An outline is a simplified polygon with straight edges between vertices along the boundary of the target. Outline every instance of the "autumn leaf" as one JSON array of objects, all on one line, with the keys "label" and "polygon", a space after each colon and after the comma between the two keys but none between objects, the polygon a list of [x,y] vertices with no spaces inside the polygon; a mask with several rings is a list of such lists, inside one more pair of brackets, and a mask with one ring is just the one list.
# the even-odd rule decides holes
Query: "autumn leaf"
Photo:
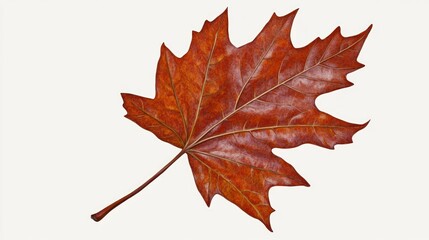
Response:
[{"label": "autumn leaf", "polygon": [[290,36],[292,23],[297,11],[281,17],[274,14],[267,24],[253,41],[238,48],[231,43],[228,34],[228,20],[226,11],[211,22],[206,21],[200,32],[193,32],[189,51],[181,58],[177,57],[163,44],[156,74],[156,97],[151,99],[131,94],[122,94],[128,118],[153,133],[160,139],[182,149],[166,166],[133,192],[92,216],[97,222],[114,208],[140,191],[161,174],[182,155],[186,153],[198,189],[208,206],[217,193],[236,205],[249,215],[259,220],[271,231],[269,216],[274,211],[269,202],[268,191],[272,186],[310,186],[289,163],[272,153],[272,148],[291,148],[308,143],[331,149],[337,144],[351,143],[353,135],[368,124],[356,124],[345,122],[319,110],[314,103],[319,95],[353,85],[347,80],[346,75],[364,66],[356,60],[371,27],[356,36],[342,37],[339,27],[324,39],[317,38],[305,47],[294,48]]}]

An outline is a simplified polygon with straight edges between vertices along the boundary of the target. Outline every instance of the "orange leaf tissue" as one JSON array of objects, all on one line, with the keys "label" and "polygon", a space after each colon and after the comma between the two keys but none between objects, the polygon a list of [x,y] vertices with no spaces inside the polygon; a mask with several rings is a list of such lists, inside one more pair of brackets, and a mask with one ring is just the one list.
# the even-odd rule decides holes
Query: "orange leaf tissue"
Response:
[{"label": "orange leaf tissue", "polygon": [[274,186],[309,186],[308,182],[288,163],[272,152],[272,148],[292,148],[307,143],[330,149],[337,144],[351,143],[354,134],[365,127],[367,123],[360,124],[348,123],[319,110],[316,106],[315,99],[322,94],[354,85],[346,79],[347,74],[364,67],[356,60],[372,26],[358,35],[347,37],[342,36],[339,27],[324,39],[317,38],[306,46],[299,48],[293,46],[290,36],[292,24],[297,10],[280,17],[274,14],[254,40],[240,47],[236,47],[230,42],[228,30],[228,15],[226,11],[212,21],[206,21],[200,32],[193,32],[189,50],[182,58],[176,57],[166,46],[162,45],[156,73],[156,97],[151,99],[127,93],[122,94],[126,117],[162,140],[180,149],[179,153],[164,167],[140,187],[92,216],[95,221],[99,221],[114,208],[142,190],[182,156],[186,153],[197,188],[208,207],[214,195],[219,194],[252,217],[259,220],[271,231],[270,215],[274,210],[270,204],[268,196],[269,189]]}]

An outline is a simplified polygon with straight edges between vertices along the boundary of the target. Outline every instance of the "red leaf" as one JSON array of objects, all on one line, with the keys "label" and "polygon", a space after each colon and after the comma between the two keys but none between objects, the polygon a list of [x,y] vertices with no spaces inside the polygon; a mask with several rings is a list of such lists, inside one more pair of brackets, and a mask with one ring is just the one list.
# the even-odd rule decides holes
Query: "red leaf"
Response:
[{"label": "red leaf", "polygon": [[297,11],[281,17],[274,15],[256,38],[251,42],[238,48],[229,41],[227,11],[211,22],[206,21],[201,31],[193,33],[189,51],[181,58],[176,57],[162,44],[156,77],[156,98],[150,99],[130,94],[122,94],[128,118],[153,133],[160,139],[182,149],[176,157],[147,182],[132,193],[92,217],[98,221],[112,209],[138,192],[162,173],[183,154],[187,154],[198,190],[208,206],[215,194],[221,195],[239,207],[249,215],[260,220],[271,231],[269,216],[274,211],[269,202],[268,191],[273,186],[309,186],[305,179],[301,177],[291,165],[272,153],[272,148],[290,148],[309,143],[331,149],[337,144],[351,143],[353,135],[367,125],[345,122],[317,109],[315,99],[322,94],[353,85],[347,80],[346,75],[364,66],[356,60],[371,27],[356,36],[342,37],[339,27],[323,40],[318,38],[303,48],[294,48],[290,38],[291,26]]}]

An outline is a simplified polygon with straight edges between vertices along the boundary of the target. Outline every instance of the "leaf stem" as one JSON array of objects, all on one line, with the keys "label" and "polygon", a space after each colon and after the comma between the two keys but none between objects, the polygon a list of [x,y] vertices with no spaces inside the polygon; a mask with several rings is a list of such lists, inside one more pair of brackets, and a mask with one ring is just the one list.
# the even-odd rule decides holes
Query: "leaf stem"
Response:
[{"label": "leaf stem", "polygon": [[133,191],[125,196],[114,202],[100,211],[96,213],[91,215],[92,219],[97,222],[103,219],[108,213],[121,204],[138,193],[158,177],[164,172],[177,160],[185,153],[185,150],[183,150],[178,154],[169,162],[161,169],[154,175],[144,183]]}]

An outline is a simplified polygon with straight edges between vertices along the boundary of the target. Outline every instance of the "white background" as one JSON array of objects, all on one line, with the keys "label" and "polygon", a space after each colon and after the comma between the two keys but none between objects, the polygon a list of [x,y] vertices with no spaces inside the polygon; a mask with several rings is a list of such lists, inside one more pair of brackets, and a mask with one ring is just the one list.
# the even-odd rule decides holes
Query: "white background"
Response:
[{"label": "white background", "polygon": [[[0,240],[113,239],[362,239],[369,240],[429,239],[429,220],[428,93],[429,89],[428,66],[428,15],[429,5],[427,1],[252,1],[163,1],[32,0],[2,1],[1,52],[1,207]],[[319,36],[324,38],[339,24],[344,35],[353,35],[361,32],[373,22],[374,26],[358,59],[367,66],[348,76],[355,86],[319,97],[317,104],[323,110],[349,122],[362,123],[372,119],[367,128],[355,135],[353,144],[337,146],[335,152],[307,144],[295,149],[274,151],[294,166],[313,185],[309,188],[301,187],[292,188],[278,187],[270,191],[271,204],[276,209],[271,218],[274,233],[269,232],[260,222],[248,216],[235,206],[217,195],[208,209],[196,188],[187,160],[184,156],[141,193],[115,210],[101,222],[95,224],[89,216],[141,184],[171,159],[180,150],[163,142],[125,118],[120,91],[154,97],[155,73],[160,47],[163,41],[179,57],[188,50],[192,30],[200,30],[205,19],[212,20],[224,10],[229,7],[230,34],[233,44],[239,46],[252,40],[275,11],[280,16],[300,7],[292,32],[294,46],[303,46]]]}]

